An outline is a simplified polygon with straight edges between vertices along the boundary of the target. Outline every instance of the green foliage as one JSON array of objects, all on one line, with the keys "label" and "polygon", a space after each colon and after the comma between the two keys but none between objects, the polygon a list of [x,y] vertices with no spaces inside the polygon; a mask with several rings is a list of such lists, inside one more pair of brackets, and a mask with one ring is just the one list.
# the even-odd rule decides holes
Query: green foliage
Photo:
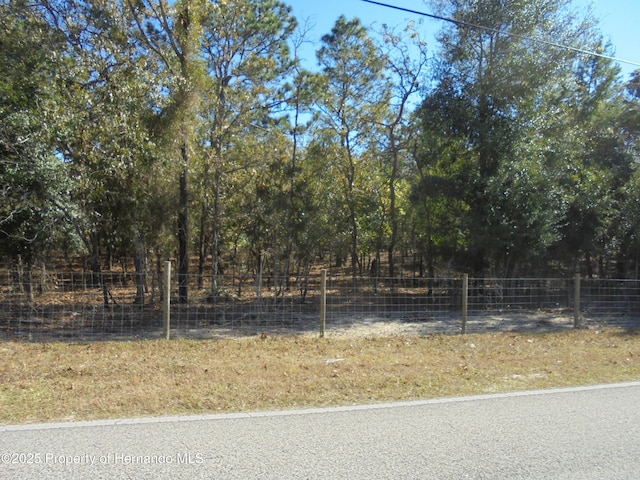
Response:
[{"label": "green foliage", "polygon": [[47,121],[56,107],[57,99],[55,89],[56,53],[40,47],[45,44],[55,47],[58,39],[54,32],[21,2],[0,5],[0,64],[4,65],[0,78],[0,249],[2,254],[25,263],[30,267],[37,261],[44,259],[57,243],[67,238],[67,244],[72,243],[70,229],[61,222],[73,207],[69,202],[70,183],[66,173],[66,166],[55,155],[53,137],[57,126]]},{"label": "green foliage", "polygon": [[[519,268],[530,270],[541,266],[540,259],[553,252],[549,260],[560,252],[567,269],[574,269],[580,256],[605,255],[605,230],[618,186],[610,183],[628,178],[630,157],[623,155],[616,118],[622,113],[616,106],[616,70],[606,59],[577,56],[570,51],[541,44],[529,39],[540,37],[571,45],[572,35],[596,51],[603,49],[600,39],[590,20],[578,22],[567,8],[568,2],[514,2],[491,1],[482,3],[447,1],[439,2],[444,12],[463,22],[491,27],[487,30],[456,26],[445,30],[441,36],[443,64],[437,74],[435,87],[427,96],[420,110],[423,132],[419,167],[423,173],[420,188],[436,190],[429,196],[464,203],[461,226],[464,243],[463,268],[476,274],[511,275]],[[449,171],[437,168],[448,165]]]},{"label": "green foliage", "polygon": [[177,250],[182,273],[198,251],[199,273],[216,275],[227,267],[244,273],[306,274],[319,256],[341,266],[350,259],[353,276],[365,272],[364,258],[386,258],[394,275],[394,254],[413,252],[426,275],[450,274],[509,275],[550,273],[629,276],[640,267],[640,171],[640,71],[623,82],[611,61],[540,43],[533,39],[542,38],[608,52],[593,18],[581,18],[571,11],[571,1],[434,0],[440,13],[490,30],[453,26],[443,29],[433,61],[416,25],[399,32],[370,30],[357,19],[338,18],[317,49],[318,72],[304,71],[299,53],[305,34],[285,3],[275,0],[87,2],[69,0],[0,2],[0,255],[30,265],[56,253],[86,255],[97,269],[105,256],[134,257],[137,270],[145,272],[146,256],[169,257]]}]

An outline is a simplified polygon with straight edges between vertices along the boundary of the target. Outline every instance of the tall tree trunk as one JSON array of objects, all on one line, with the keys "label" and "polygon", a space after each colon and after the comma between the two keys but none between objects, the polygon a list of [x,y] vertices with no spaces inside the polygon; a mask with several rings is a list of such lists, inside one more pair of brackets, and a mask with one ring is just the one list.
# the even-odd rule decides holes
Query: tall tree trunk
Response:
[{"label": "tall tree trunk", "polygon": [[346,177],[347,185],[347,201],[350,215],[351,235],[351,257],[353,281],[354,287],[357,285],[357,279],[359,262],[358,253],[358,238],[359,234],[357,212],[356,208],[355,187],[355,178],[356,172],[354,162],[350,148],[348,144],[348,140],[345,141],[347,154],[349,161],[348,173]]},{"label": "tall tree trunk", "polygon": [[394,251],[396,246],[398,226],[396,206],[396,190],[395,190],[398,165],[398,150],[392,128],[390,134],[390,145],[392,160],[392,165],[391,174],[389,180],[389,186],[390,204],[389,209],[391,233],[388,248],[388,260],[389,276],[392,282],[395,274],[394,263]]},{"label": "tall tree trunk", "polygon": [[136,294],[134,303],[143,306],[145,305],[146,282],[147,268],[146,248],[142,232],[138,232],[135,242],[134,255],[134,259],[136,279]]},{"label": "tall tree trunk", "polygon": [[103,302],[105,306],[109,306],[109,299],[107,286],[104,277],[102,270],[101,272],[100,255],[100,236],[97,232],[91,233],[91,268],[93,273],[92,286],[102,287]]},{"label": "tall tree trunk", "polygon": [[219,259],[220,247],[221,225],[221,206],[222,184],[222,173],[221,169],[222,161],[222,149],[221,140],[219,137],[216,146],[215,166],[214,179],[214,194],[213,217],[213,234],[212,257],[212,294],[218,295],[218,281],[220,258]]},{"label": "tall tree trunk", "polygon": [[355,210],[355,206],[351,205],[350,207],[351,213],[350,211],[351,219],[350,217],[351,229],[351,258],[353,281],[355,287],[357,282],[358,268],[359,263],[358,252],[358,232],[357,219]]},{"label": "tall tree trunk", "polygon": [[198,289],[203,289],[203,282],[207,250],[207,241],[206,228],[207,222],[206,215],[207,209],[206,204],[203,203],[200,216],[200,229],[198,243],[198,270],[197,279]]},{"label": "tall tree trunk", "polygon": [[178,220],[178,234],[179,248],[178,271],[178,284],[179,288],[178,299],[179,303],[188,303],[189,293],[189,217],[188,219],[189,209],[188,174],[189,157],[187,140],[185,139],[181,148],[183,167],[180,177],[179,207]]},{"label": "tall tree trunk", "polygon": [[17,274],[18,272],[18,283],[21,289],[23,289],[26,295],[27,301],[31,306],[34,302],[33,289],[33,269],[32,262],[28,261],[26,263],[26,273],[25,270],[25,265],[23,262],[22,257],[18,254]]}]

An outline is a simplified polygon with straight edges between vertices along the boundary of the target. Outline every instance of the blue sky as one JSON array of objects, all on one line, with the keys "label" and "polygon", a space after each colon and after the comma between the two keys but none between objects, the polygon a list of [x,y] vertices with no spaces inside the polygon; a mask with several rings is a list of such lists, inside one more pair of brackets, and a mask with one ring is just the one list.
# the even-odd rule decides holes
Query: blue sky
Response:
[{"label": "blue sky", "polygon": [[[293,8],[293,13],[301,23],[308,19],[314,27],[308,38],[317,44],[321,36],[329,32],[338,17],[343,14],[348,18],[357,17],[367,26],[380,26],[385,23],[392,27],[404,24],[411,15],[405,12],[397,11],[357,0],[282,0]],[[601,30],[605,38],[610,40],[615,48],[616,57],[640,64],[640,0],[572,0],[578,9],[593,5],[595,16],[601,19]],[[421,0],[378,0],[385,3],[419,11],[430,12],[426,4]],[[433,45],[433,34],[442,28],[443,22],[424,18],[423,28],[428,42]],[[628,79],[628,74],[640,67],[627,64],[620,64],[623,70],[624,78]],[[314,48],[308,50],[308,55],[313,57]],[[309,58],[309,62],[315,62],[315,58]]]}]

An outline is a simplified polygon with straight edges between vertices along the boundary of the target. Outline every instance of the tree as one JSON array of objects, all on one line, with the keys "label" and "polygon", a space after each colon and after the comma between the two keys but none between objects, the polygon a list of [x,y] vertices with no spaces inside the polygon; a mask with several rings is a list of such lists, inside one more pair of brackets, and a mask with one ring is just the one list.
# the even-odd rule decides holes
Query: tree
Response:
[{"label": "tree", "polygon": [[[32,294],[30,279],[32,269],[36,261],[43,260],[56,248],[60,248],[63,239],[72,237],[72,232],[66,228],[64,212],[61,205],[71,208],[69,195],[70,185],[65,166],[54,154],[55,113],[57,109],[58,96],[55,88],[57,72],[57,56],[61,38],[24,2],[0,3],[0,63],[4,66],[0,75],[0,251],[26,266],[28,280],[25,285],[30,298]],[[47,50],[40,45],[49,45]]]},{"label": "tree", "polygon": [[153,157],[149,126],[149,107],[155,93],[151,79],[155,76],[137,46],[131,39],[131,20],[128,9],[118,2],[91,4],[72,1],[43,1],[34,3],[33,8],[47,23],[60,39],[59,49],[56,53],[59,71],[54,83],[59,94],[57,108],[52,115],[56,122],[54,151],[65,163],[68,173],[74,181],[70,191],[78,207],[75,211],[66,205],[61,205],[69,223],[79,235],[89,256],[90,266],[102,285],[105,305],[109,300],[101,272],[101,254],[105,246],[110,255],[119,250],[125,255],[132,251],[137,272],[137,301],[143,305],[146,266],[145,235],[151,224],[144,189]]},{"label": "tree", "polygon": [[204,67],[201,57],[202,33],[202,20],[206,9],[204,0],[183,0],[173,3],[163,0],[145,0],[139,1],[127,0],[130,11],[135,21],[137,38],[142,49],[146,51],[150,59],[156,62],[166,81],[160,88],[167,93],[166,103],[155,107],[159,109],[157,127],[173,154],[179,156],[179,205],[177,215],[177,225],[179,249],[178,256],[179,303],[187,303],[189,295],[189,247],[191,242],[189,220],[190,210],[189,172],[191,167],[194,144],[194,131],[198,118],[198,100],[200,96]]},{"label": "tree", "polygon": [[413,24],[409,24],[401,34],[396,34],[387,28],[383,29],[383,44],[386,51],[384,56],[390,77],[389,82],[393,91],[390,101],[389,110],[382,122],[382,129],[384,133],[382,149],[389,160],[388,182],[390,235],[387,248],[388,252],[389,277],[393,278],[395,274],[394,255],[399,234],[399,226],[397,200],[397,183],[401,174],[403,153],[409,151],[413,131],[409,126],[410,110],[414,95],[418,92],[428,63],[426,44],[420,37],[417,29]]},{"label": "tree", "polygon": [[471,107],[466,99],[456,91],[451,84],[442,84],[427,96],[415,113],[416,131],[411,153],[414,169],[414,177],[411,184],[411,210],[413,243],[419,254],[420,274],[424,273],[423,259],[426,259],[428,277],[435,278],[437,258],[449,261],[456,260],[455,268],[467,269],[467,260],[463,258],[465,250],[469,248],[466,227],[469,209],[464,200],[466,187],[471,183],[475,167],[474,156],[460,154],[466,150],[467,120]]},{"label": "tree", "polygon": [[[438,73],[434,90],[429,94],[421,111],[427,123],[438,129],[425,134],[435,138],[446,132],[455,132],[456,142],[440,142],[439,148],[456,149],[448,155],[467,166],[461,199],[468,206],[463,225],[468,260],[465,265],[476,275],[482,275],[489,270],[511,275],[519,263],[525,263],[555,240],[559,200],[554,191],[544,191],[548,178],[556,178],[555,164],[544,140],[535,135],[540,119],[550,115],[554,106],[549,101],[549,91],[558,91],[564,79],[573,71],[575,52],[538,42],[534,38],[553,38],[555,42],[570,44],[576,38],[584,39],[592,30],[590,25],[576,22],[568,11],[569,1],[554,2],[539,0],[532,2],[506,1],[469,2],[453,0],[437,2],[443,15],[454,18],[459,23],[445,30],[440,37],[443,64]],[[430,122],[427,116],[437,117],[438,122]],[[485,28],[470,27],[478,24]]]},{"label": "tree", "polygon": [[[270,138],[263,132],[280,128],[273,115],[284,103],[282,87],[284,76],[289,74],[292,65],[288,43],[291,35],[296,27],[296,21],[290,14],[290,7],[278,1],[232,0],[210,4],[203,19],[202,55],[208,73],[206,87],[203,92],[203,117],[200,141],[203,162],[201,167],[200,260],[200,272],[203,268],[207,233],[211,231],[212,243],[211,250],[212,256],[213,288],[216,288],[215,276],[219,273],[223,228],[223,192],[229,190],[229,176],[236,172],[257,167],[259,154],[245,151],[246,138]],[[233,150],[245,150],[244,156],[230,154]],[[280,161],[281,152],[274,155]]]},{"label": "tree", "polygon": [[574,121],[582,135],[580,172],[576,174],[580,181],[574,201],[570,205],[572,215],[567,217],[567,223],[583,235],[580,240],[568,233],[567,238],[574,241],[576,255],[584,257],[585,273],[590,276],[594,275],[593,263],[598,262],[598,275],[607,276],[607,263],[615,264],[615,276],[624,277],[634,227],[628,221],[628,211],[635,200],[630,205],[628,196],[629,188],[637,163],[637,145],[624,124],[629,105],[624,98],[624,89],[616,82],[619,71],[608,59],[592,58],[583,62],[576,78],[576,94],[579,107],[575,109]]},{"label": "tree", "polygon": [[[622,90],[618,82],[619,69],[608,59],[591,55],[573,57],[570,69],[566,69],[560,82],[552,84],[545,92],[543,107],[538,109],[535,126],[538,136],[532,136],[552,169],[546,173],[547,182],[555,192],[559,201],[557,218],[555,223],[557,235],[550,247],[550,260],[566,269],[569,275],[581,270],[590,277],[595,274],[594,266],[597,259],[599,276],[606,275],[607,257],[616,257],[614,245],[627,235],[620,231],[613,233],[619,223],[618,214],[622,188],[631,175],[632,159],[627,138],[621,127],[623,111]],[[610,47],[604,44],[593,23],[584,29],[581,44],[591,51],[607,52]]]},{"label": "tree", "polygon": [[348,20],[342,15],[336,22],[331,32],[322,38],[322,45],[317,54],[324,78],[324,94],[318,100],[323,140],[328,147],[326,151],[340,176],[341,193],[347,210],[351,250],[351,265],[354,281],[358,272],[359,260],[359,251],[358,247],[360,206],[366,205],[368,200],[364,186],[365,176],[363,170],[367,165],[364,160],[364,151],[374,143],[373,127],[380,124],[379,108],[387,102],[379,96],[389,95],[383,74],[384,63],[379,50],[358,19]]},{"label": "tree", "polygon": [[619,119],[619,139],[623,141],[617,145],[623,145],[630,159],[631,171],[628,179],[623,186],[619,188],[620,202],[616,205],[619,215],[615,230],[611,232],[613,239],[617,240],[618,251],[616,265],[616,276],[620,278],[631,276],[638,278],[640,271],[640,210],[638,206],[640,199],[640,171],[638,167],[640,160],[640,70],[635,70],[626,85],[626,94],[623,98],[623,111]]},{"label": "tree", "polygon": [[311,268],[313,254],[317,252],[317,242],[310,241],[315,235],[311,234],[313,214],[316,210],[312,192],[309,186],[309,180],[304,174],[304,169],[301,165],[305,147],[309,140],[309,132],[314,119],[313,104],[319,93],[319,75],[301,68],[300,49],[305,41],[305,36],[308,31],[306,23],[293,38],[292,45],[293,60],[289,77],[289,81],[285,82],[284,88],[288,116],[286,126],[291,143],[290,160],[285,171],[288,180],[286,204],[286,250],[284,254],[286,260],[282,273],[283,279],[289,279],[293,254],[297,255],[298,275],[303,267],[306,278]]}]

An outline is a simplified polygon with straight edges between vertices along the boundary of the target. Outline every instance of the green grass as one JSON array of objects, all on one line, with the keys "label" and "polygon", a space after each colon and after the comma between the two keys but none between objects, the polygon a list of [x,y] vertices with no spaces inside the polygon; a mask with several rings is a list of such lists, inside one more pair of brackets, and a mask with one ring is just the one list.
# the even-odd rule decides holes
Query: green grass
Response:
[{"label": "green grass", "polygon": [[436,335],[425,337],[318,338],[309,336],[261,337],[204,341],[190,340],[119,342],[100,342],[81,344],[0,342],[0,423],[11,424],[38,422],[299,408],[417,399],[636,380],[640,380],[640,335],[619,330],[576,330],[567,332],[540,334],[507,333],[459,336]]}]

